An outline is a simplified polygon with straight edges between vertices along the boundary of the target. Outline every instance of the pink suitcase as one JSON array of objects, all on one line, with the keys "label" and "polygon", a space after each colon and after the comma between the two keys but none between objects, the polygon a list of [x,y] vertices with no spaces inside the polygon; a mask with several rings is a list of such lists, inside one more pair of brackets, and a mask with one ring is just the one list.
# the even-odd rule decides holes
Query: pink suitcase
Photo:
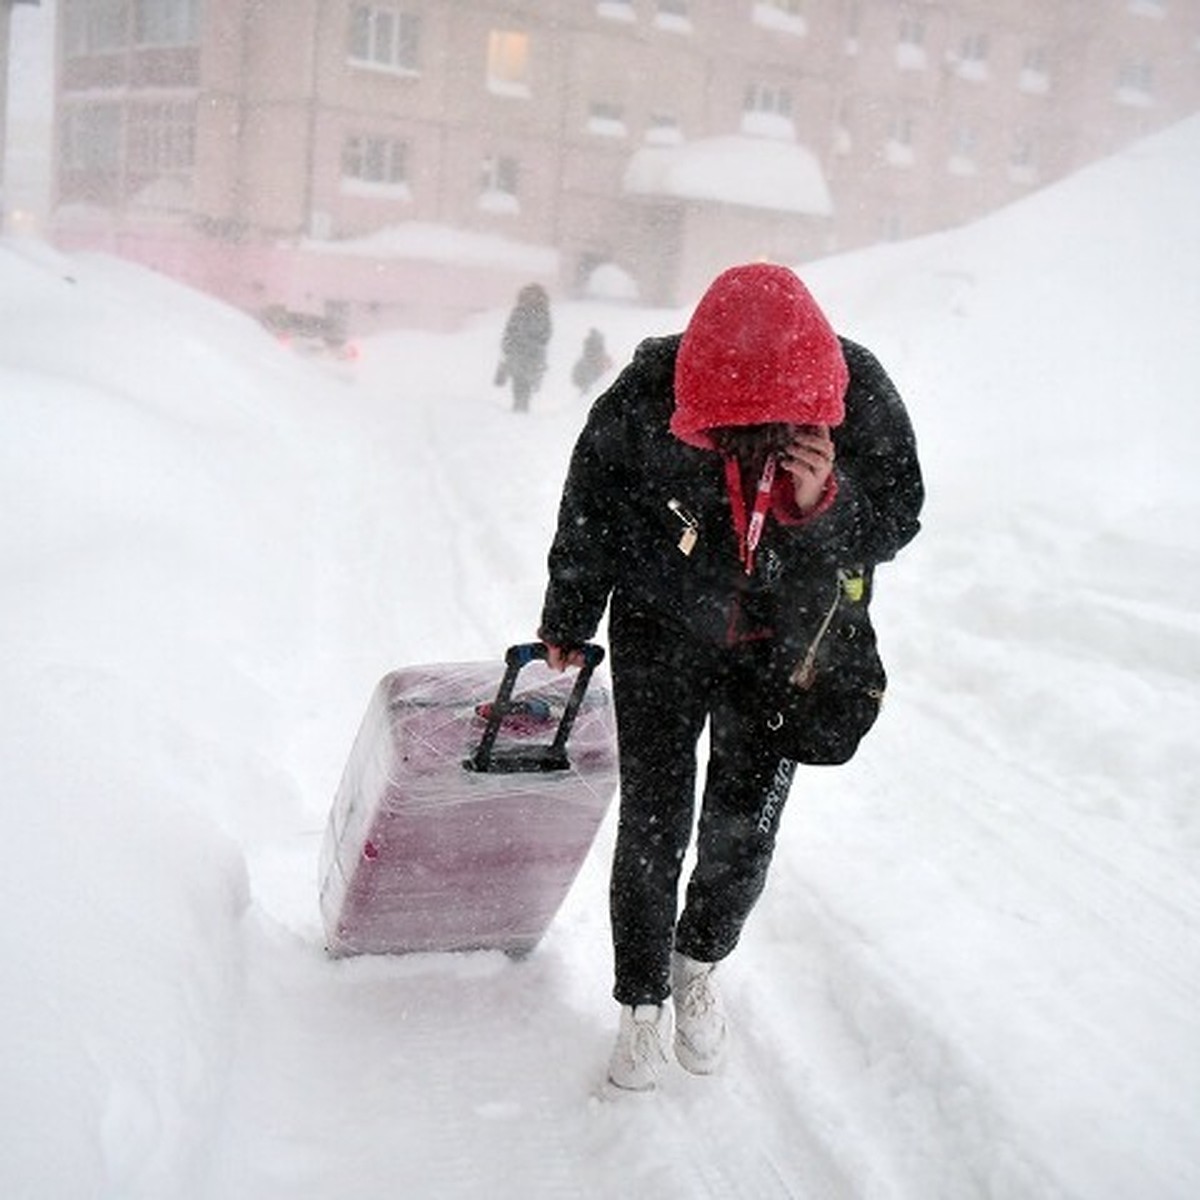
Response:
[{"label": "pink suitcase", "polygon": [[330,955],[496,948],[517,956],[532,951],[544,933],[581,866],[617,786],[615,725],[608,690],[591,676],[604,651],[589,645],[579,672],[555,673],[544,665],[545,646],[530,644],[509,648],[503,670],[495,663],[417,666],[390,673],[377,686],[352,749],[330,816],[321,853],[321,909]]}]

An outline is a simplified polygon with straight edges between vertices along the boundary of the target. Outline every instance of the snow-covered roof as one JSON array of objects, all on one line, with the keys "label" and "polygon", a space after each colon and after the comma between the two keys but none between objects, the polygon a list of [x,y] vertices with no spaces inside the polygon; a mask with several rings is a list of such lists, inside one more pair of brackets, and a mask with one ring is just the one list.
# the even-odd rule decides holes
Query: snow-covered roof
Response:
[{"label": "snow-covered roof", "polygon": [[675,146],[646,146],[635,152],[625,171],[624,186],[627,193],[712,201],[757,208],[819,216],[832,215],[833,203],[820,163],[812,151],[795,142],[733,135],[698,140]]},{"label": "snow-covered roof", "polygon": [[525,243],[495,234],[462,230],[439,224],[416,221],[404,221],[357,238],[337,239],[302,239],[303,249],[320,252],[383,258],[400,258],[506,268],[553,276],[560,269],[558,250],[546,245]]}]

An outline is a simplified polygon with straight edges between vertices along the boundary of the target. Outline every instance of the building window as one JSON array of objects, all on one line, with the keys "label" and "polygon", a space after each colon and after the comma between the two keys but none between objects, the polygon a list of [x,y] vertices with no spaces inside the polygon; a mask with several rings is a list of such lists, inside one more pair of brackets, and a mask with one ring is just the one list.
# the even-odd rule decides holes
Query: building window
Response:
[{"label": "building window", "polygon": [[907,236],[906,229],[907,224],[900,213],[894,210],[889,210],[880,216],[878,221],[879,239],[885,242],[893,242],[902,240]]},{"label": "building window", "polygon": [[744,111],[748,113],[764,113],[790,118],[792,113],[792,99],[790,91],[783,87],[761,84],[751,84],[745,92]]},{"label": "building window", "polygon": [[403,72],[416,72],[419,62],[420,17],[416,14],[388,6],[356,4],[351,8],[348,57],[355,64],[375,66]]},{"label": "building window", "polygon": [[65,0],[62,11],[64,53],[68,57],[81,57],[120,50],[127,44],[127,30],[125,4],[124,0]]},{"label": "building window", "polygon": [[487,84],[489,91],[497,94],[525,96],[530,95],[529,74],[529,34],[507,31],[493,31],[489,34],[487,58]]},{"label": "building window", "polygon": [[946,168],[950,174],[958,176],[972,176],[977,174],[978,137],[974,129],[966,125],[957,127],[952,136],[951,149]]},{"label": "building window", "polygon": [[1019,80],[1020,91],[1033,95],[1047,94],[1050,90],[1047,51],[1041,46],[1027,48],[1023,60]]},{"label": "building window", "polygon": [[116,172],[120,165],[122,118],[120,107],[115,104],[92,104],[85,107],[72,108],[66,112],[62,121],[59,159],[62,169],[70,171],[99,172]]},{"label": "building window", "polygon": [[636,12],[634,7],[633,0],[597,0],[596,9],[597,15],[604,18],[634,22],[636,21]]},{"label": "building window", "polygon": [[745,93],[742,123],[742,131],[753,135],[792,139],[796,136],[792,119],[793,104],[790,91],[782,87],[766,84],[750,84]]},{"label": "building window", "polygon": [[1144,16],[1160,19],[1165,17],[1167,8],[1166,0],[1128,0],[1128,10],[1135,15]]},{"label": "building window", "polygon": [[482,169],[479,202],[479,207],[486,211],[500,213],[515,213],[519,211],[518,187],[519,171],[517,160],[509,156],[498,155],[485,158]]},{"label": "building window", "polygon": [[625,137],[627,132],[622,105],[607,101],[594,101],[590,107],[587,128],[589,132],[602,136],[615,137]]},{"label": "building window", "polygon": [[691,32],[692,28],[689,12],[689,5],[688,0],[658,0],[655,18],[656,27],[666,30],[683,33]]},{"label": "building window", "polygon": [[925,39],[925,26],[923,21],[912,17],[903,17],[900,21],[896,54],[897,67],[901,70],[925,70],[928,65],[924,43]]},{"label": "building window", "polygon": [[755,24],[767,29],[802,37],[808,30],[802,8],[802,0],[756,0],[752,12],[752,18]]},{"label": "building window", "polygon": [[368,184],[403,188],[407,182],[407,169],[408,147],[404,141],[381,136],[348,136],[343,144],[342,163],[342,179]]},{"label": "building window", "polygon": [[1154,103],[1153,82],[1153,67],[1146,61],[1126,61],[1121,65],[1118,76],[1116,98],[1121,104],[1137,107],[1149,107]]},{"label": "building window", "polygon": [[649,119],[644,136],[645,143],[655,145],[679,145],[685,140],[677,118],[671,115],[659,114],[652,114]]},{"label": "building window", "polygon": [[128,168],[132,173],[155,175],[191,170],[195,162],[196,119],[195,106],[190,103],[166,102],[162,103],[140,103],[130,107],[128,123]]},{"label": "building window", "polygon": [[845,7],[844,20],[844,39],[843,46],[845,53],[849,56],[855,56],[859,53],[862,16],[860,0],[849,0]]},{"label": "building window", "polygon": [[914,123],[911,117],[903,115],[894,115],[890,121],[888,138],[885,148],[885,158],[890,165],[903,168],[911,167],[915,163],[914,140]]},{"label": "building window", "polygon": [[1008,167],[1010,179],[1020,184],[1035,184],[1038,179],[1037,158],[1036,149],[1032,138],[1025,133],[1018,133],[1014,141]]},{"label": "building window", "polygon": [[174,47],[195,45],[198,40],[198,0],[136,0],[135,11],[135,44],[143,46],[155,46]]},{"label": "building window", "polygon": [[832,126],[831,146],[834,154],[843,157],[853,154],[854,142],[851,130],[854,123],[854,106],[848,97],[843,96],[838,100]]},{"label": "building window", "polygon": [[956,65],[956,72],[960,78],[976,82],[985,81],[988,77],[988,38],[986,34],[978,33],[966,36],[962,41]]}]

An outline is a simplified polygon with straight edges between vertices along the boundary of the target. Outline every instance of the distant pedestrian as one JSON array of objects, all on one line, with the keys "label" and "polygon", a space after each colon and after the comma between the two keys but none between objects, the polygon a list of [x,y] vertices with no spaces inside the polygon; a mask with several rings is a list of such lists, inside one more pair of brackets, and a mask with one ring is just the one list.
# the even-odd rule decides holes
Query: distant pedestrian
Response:
[{"label": "distant pedestrian", "polygon": [[584,339],[581,355],[572,369],[572,380],[582,395],[586,394],[596,381],[601,378],[612,365],[612,360],[607,351],[603,334],[593,326]]},{"label": "distant pedestrian", "polygon": [[552,328],[548,293],[540,284],[528,284],[521,289],[504,328],[501,346],[501,358],[495,377],[496,385],[511,384],[514,412],[528,412],[531,395],[539,389],[546,367],[546,352]]}]

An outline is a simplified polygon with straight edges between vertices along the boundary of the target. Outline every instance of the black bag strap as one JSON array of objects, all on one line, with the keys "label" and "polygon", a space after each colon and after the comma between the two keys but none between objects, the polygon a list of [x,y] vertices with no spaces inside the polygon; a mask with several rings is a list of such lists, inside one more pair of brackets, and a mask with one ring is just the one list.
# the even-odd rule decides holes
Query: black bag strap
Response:
[{"label": "black bag strap", "polygon": [[604,658],[603,647],[590,643],[582,647],[584,661],[561,717],[553,740],[548,744],[496,748],[495,744],[503,720],[510,710],[513,689],[519,672],[532,661],[548,661],[548,648],[541,642],[512,645],[506,653],[504,673],[495,698],[490,707],[485,728],[476,749],[462,764],[466,770],[498,773],[545,772],[569,769],[570,764],[566,751],[567,741],[595,668]]}]

